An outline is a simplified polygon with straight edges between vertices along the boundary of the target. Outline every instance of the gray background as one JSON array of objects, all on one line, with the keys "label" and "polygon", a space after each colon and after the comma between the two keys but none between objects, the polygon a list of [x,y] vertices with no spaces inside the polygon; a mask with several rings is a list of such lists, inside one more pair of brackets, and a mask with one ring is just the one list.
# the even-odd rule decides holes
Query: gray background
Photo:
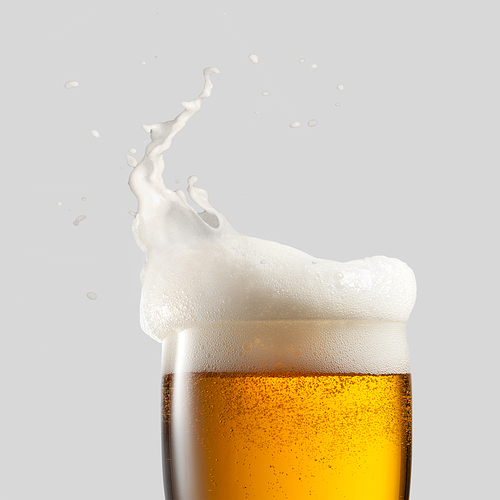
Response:
[{"label": "gray background", "polygon": [[[127,184],[130,169],[124,160],[129,148],[137,148],[140,159],[147,136],[140,125],[171,119],[181,111],[180,101],[195,98],[203,87],[203,67],[218,66],[213,93],[166,153],[165,183],[172,188],[185,187],[188,175],[197,174],[212,203],[242,233],[284,243],[319,257],[342,261],[380,254],[401,258],[414,269],[420,291],[408,328],[414,386],[414,435],[412,500],[493,498],[497,490],[495,474],[498,465],[497,394],[498,210],[497,186],[499,119],[498,10],[494,1],[338,1],[278,2],[184,1],[72,2],[27,0],[4,7],[2,34],[2,278],[1,421],[2,499],[162,499],[159,427],[160,345],[141,332],[139,324],[140,270],[144,259],[133,238],[129,211],[137,208]],[[87,217],[77,228],[71,223],[81,213]],[[64,89],[67,80],[78,80],[78,88]],[[257,66],[247,58],[252,52],[260,56]],[[94,302],[85,297],[91,291],[99,295]],[[309,119],[319,120],[316,128],[306,126]],[[298,129],[288,127],[293,120],[303,123]]]}]

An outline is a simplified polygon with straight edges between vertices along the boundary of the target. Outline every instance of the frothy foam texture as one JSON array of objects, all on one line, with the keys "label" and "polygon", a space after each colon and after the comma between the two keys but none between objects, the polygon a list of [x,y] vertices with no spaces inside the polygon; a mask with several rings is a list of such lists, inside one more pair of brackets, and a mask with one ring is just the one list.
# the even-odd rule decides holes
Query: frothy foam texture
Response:
[{"label": "frothy foam texture", "polygon": [[[210,96],[212,87],[210,76],[219,70],[206,68],[204,89],[195,100],[180,103],[185,109],[174,120],[142,127],[152,135],[143,159],[134,167],[128,183],[138,199],[138,210],[134,218],[133,229],[138,244],[147,256],[142,273],[141,326],[146,333],[164,344],[164,370],[173,369],[174,360],[168,357],[181,345],[186,349],[185,361],[193,371],[263,370],[267,367],[309,371],[321,370],[324,363],[339,373],[407,373],[409,369],[405,325],[416,299],[416,286],[413,271],[401,260],[379,256],[343,263],[316,258],[288,246],[242,235],[235,231],[224,216],[210,205],[206,191],[195,186],[198,177],[190,176],[187,188],[190,198],[203,210],[199,213],[189,205],[182,190],[173,191],[165,187],[162,176],[164,168],[163,153],[170,147],[172,139],[200,108],[203,99]],[[252,339],[269,337],[272,330],[274,341],[283,347],[271,353],[272,340],[255,344]],[[211,344],[211,359],[199,354],[200,346]],[[326,356],[327,351],[336,355]]]}]

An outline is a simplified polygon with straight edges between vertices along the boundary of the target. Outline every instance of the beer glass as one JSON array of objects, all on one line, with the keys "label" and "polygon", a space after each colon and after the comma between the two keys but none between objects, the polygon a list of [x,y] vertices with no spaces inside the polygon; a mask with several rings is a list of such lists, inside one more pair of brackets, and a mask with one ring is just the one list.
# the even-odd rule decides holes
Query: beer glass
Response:
[{"label": "beer glass", "polygon": [[404,322],[348,320],[285,320],[215,323],[195,326],[166,336],[162,349],[163,390],[162,395],[163,472],[166,500],[312,499],[317,500],[407,500],[409,496],[411,459],[411,379],[408,370],[408,353]]}]

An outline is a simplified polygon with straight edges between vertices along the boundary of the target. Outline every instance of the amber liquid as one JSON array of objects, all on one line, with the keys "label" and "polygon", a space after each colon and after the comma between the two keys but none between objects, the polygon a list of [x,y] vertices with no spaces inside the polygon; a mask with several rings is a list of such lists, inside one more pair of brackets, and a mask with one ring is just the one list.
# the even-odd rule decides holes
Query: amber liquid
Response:
[{"label": "amber liquid", "polygon": [[241,373],[182,373],[163,377],[163,460],[166,500],[310,499],[319,500],[409,500],[411,453],[411,375],[349,375]]}]

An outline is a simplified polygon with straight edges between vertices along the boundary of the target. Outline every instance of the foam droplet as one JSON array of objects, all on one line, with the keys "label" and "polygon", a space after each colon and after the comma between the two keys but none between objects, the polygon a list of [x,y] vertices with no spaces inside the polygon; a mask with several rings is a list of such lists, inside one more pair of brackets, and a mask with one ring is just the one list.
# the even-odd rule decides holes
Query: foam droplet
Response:
[{"label": "foam droplet", "polygon": [[77,87],[80,84],[76,81],[70,81],[66,82],[65,85],[64,85],[66,89],[69,89]]},{"label": "foam droplet", "polygon": [[318,67],[317,64],[313,64],[312,63],[311,68],[316,69]]},{"label": "foam droplet", "polygon": [[301,350],[299,349],[295,349],[294,351],[294,355],[296,356],[300,356],[301,354]]},{"label": "foam droplet", "polygon": [[249,57],[250,61],[255,64],[257,64],[259,61],[259,59],[257,55],[255,54],[250,54]]},{"label": "foam droplet", "polygon": [[96,300],[97,298],[97,294],[93,292],[88,292],[86,295],[88,299],[92,300]]},{"label": "foam droplet", "polygon": [[178,179],[174,181],[177,183],[180,183],[182,181]]},{"label": "foam droplet", "polygon": [[256,114],[260,114],[260,112],[258,111],[253,112]]},{"label": "foam droplet", "polygon": [[147,62],[143,61],[142,60],[141,65],[145,66],[143,65],[146,65],[146,63]]},{"label": "foam droplet", "polygon": [[291,128],[296,128],[300,127],[301,123],[297,121],[292,123],[288,126]]},{"label": "foam droplet", "polygon": [[340,91],[344,90],[344,86],[342,84],[338,84],[340,85],[337,85],[337,89]]},{"label": "foam droplet", "polygon": [[96,130],[92,130],[91,132],[92,136],[96,138],[100,138],[100,133]]},{"label": "foam droplet", "polygon": [[318,121],[314,119],[308,121],[308,126],[313,127],[315,127],[318,123]]},{"label": "foam droplet", "polygon": [[63,203],[59,201],[58,203],[57,201],[57,206],[61,206],[62,204]]},{"label": "foam droplet", "polygon": [[87,199],[86,197],[82,197],[81,200],[82,201],[84,202],[88,200]]},{"label": "foam droplet", "polygon": [[128,211],[128,214],[134,217],[137,215],[137,212],[132,211]]},{"label": "foam droplet", "polygon": [[73,223],[73,225],[78,226],[80,222],[86,219],[86,217],[85,215],[81,215],[77,217]]},{"label": "foam droplet", "polygon": [[283,369],[283,365],[284,367],[283,363],[279,362],[275,365],[276,370],[280,370]]},{"label": "foam droplet", "polygon": [[264,259],[260,261],[260,264],[267,264],[267,260]]},{"label": "foam droplet", "polygon": [[263,91],[262,94],[264,96],[269,96],[270,94],[271,93],[267,91]]},{"label": "foam droplet", "polygon": [[136,159],[132,156],[130,154],[126,154],[126,157],[128,166],[132,167],[132,168],[136,167],[138,163]]},{"label": "foam droplet", "polygon": [[129,149],[129,151],[130,153],[134,154],[138,151],[134,148],[133,148]]},{"label": "foam droplet", "polygon": [[342,104],[340,102],[336,102],[335,105],[336,106],[338,107]]},{"label": "foam droplet", "polygon": [[300,60],[299,58],[299,63],[304,63],[305,61],[304,57],[303,59],[302,57]]},{"label": "foam droplet", "polygon": [[247,342],[243,344],[243,349],[247,351],[250,351],[253,347],[251,343],[249,342]]}]

